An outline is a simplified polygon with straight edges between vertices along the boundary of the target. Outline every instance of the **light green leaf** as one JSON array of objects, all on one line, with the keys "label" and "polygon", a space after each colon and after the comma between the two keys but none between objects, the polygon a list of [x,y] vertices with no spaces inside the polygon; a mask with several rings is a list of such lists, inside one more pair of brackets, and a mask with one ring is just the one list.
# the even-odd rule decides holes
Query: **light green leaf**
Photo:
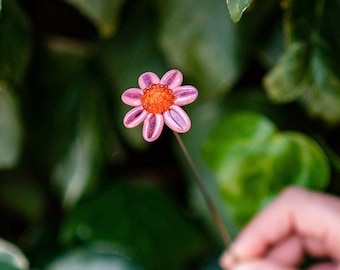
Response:
[{"label": "light green leaf", "polygon": [[226,0],[229,11],[231,18],[235,23],[239,21],[241,19],[242,15],[249,6],[251,4],[252,0]]},{"label": "light green leaf", "polygon": [[22,126],[21,119],[18,106],[18,102],[17,98],[12,91],[4,82],[0,81],[0,168],[10,168],[14,166],[17,162],[20,156],[22,139]]},{"label": "light green leaf", "polygon": [[121,9],[122,6],[125,0],[64,0],[75,7],[83,14],[91,20],[97,28],[102,37],[107,38],[112,36],[116,30]]},{"label": "light green leaf", "polygon": [[108,244],[102,243],[95,243],[87,246],[72,250],[68,252],[51,263],[46,269],[49,270],[63,270],[67,269],[78,270],[99,270],[134,270],[141,269],[138,265],[125,255],[118,248]]},{"label": "light green leaf", "polygon": [[[146,269],[163,269],[165,264],[167,269],[183,269],[183,267],[190,259],[199,254],[206,248],[205,238],[201,233],[171,200],[164,194],[155,188],[149,186],[143,185],[136,186],[124,184],[118,184],[106,189],[80,204],[71,212],[67,221],[63,227],[61,236],[64,243],[71,243],[74,241],[81,240],[85,242],[90,242],[101,239],[118,245],[131,254],[139,261],[144,264]],[[157,260],[155,260],[155,254],[157,254]]]},{"label": "light green leaf", "polygon": [[30,29],[30,23],[21,9],[17,5],[15,0],[11,1],[7,1],[1,12],[0,21],[0,79],[6,80],[12,83],[18,83],[23,79],[31,54],[32,41]]},{"label": "light green leaf", "polygon": [[0,269],[5,270],[28,270],[29,268],[29,263],[27,259],[20,249],[11,243],[5,240],[0,238]]},{"label": "light green leaf", "polygon": [[322,189],[326,186],[329,180],[329,167],[327,158],[318,144],[312,139],[302,133],[294,132],[279,132],[271,121],[257,113],[244,112],[233,114],[221,120],[212,130],[203,148],[203,156],[216,175],[221,194],[227,208],[239,224],[244,224],[272,198],[278,194],[286,185],[299,185],[307,188]]}]

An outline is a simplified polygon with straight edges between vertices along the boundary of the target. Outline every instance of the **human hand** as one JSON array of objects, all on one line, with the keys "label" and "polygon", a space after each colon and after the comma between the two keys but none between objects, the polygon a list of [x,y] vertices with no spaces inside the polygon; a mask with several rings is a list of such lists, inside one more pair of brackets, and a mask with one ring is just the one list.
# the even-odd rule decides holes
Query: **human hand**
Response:
[{"label": "human hand", "polygon": [[317,270],[325,269],[330,270],[340,270],[340,199],[329,195],[304,190],[300,188],[290,187],[285,190],[277,199],[254,218],[240,234],[232,246],[230,250],[223,254],[220,263],[223,269],[244,270],[283,270],[298,269],[299,265],[307,254],[316,258],[327,258],[327,261],[315,263],[310,269]]}]

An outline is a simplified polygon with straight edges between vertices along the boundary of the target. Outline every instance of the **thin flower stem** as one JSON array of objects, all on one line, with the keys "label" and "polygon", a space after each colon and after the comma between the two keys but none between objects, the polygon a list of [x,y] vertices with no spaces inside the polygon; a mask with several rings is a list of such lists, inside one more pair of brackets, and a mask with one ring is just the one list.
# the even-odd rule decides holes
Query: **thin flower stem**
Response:
[{"label": "thin flower stem", "polygon": [[224,244],[227,249],[229,247],[231,242],[231,238],[228,232],[225,227],[221,217],[218,212],[216,207],[213,202],[206,188],[205,187],[200,175],[191,158],[187,150],[187,149],[178,133],[174,131],[174,134],[187,161],[194,175],[194,178],[203,197],[206,203],[210,213],[215,223],[222,238]]}]

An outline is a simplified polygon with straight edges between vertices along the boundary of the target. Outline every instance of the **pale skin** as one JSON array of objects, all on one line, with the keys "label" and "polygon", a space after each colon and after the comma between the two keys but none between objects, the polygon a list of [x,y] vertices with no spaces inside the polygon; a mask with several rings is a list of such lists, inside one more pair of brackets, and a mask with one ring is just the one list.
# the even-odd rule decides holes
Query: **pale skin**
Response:
[{"label": "pale skin", "polygon": [[305,256],[323,259],[308,268],[308,270],[340,270],[340,199],[334,196],[324,194],[310,191],[295,187],[290,187],[281,193],[278,198],[255,217],[244,229],[239,235],[233,244],[231,248],[222,255],[220,262],[223,269],[234,270],[287,270],[298,269]]}]

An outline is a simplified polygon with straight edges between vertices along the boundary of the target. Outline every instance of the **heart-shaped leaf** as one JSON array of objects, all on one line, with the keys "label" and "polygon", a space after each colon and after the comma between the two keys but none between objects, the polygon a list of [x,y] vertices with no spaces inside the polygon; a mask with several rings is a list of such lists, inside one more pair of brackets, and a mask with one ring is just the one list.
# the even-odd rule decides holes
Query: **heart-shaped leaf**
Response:
[{"label": "heart-shaped leaf", "polygon": [[203,148],[203,155],[207,163],[215,172],[221,194],[225,204],[239,224],[243,224],[271,198],[288,185],[299,185],[307,188],[322,189],[327,185],[329,178],[329,168],[328,161],[323,151],[315,141],[306,135],[296,132],[279,132],[271,121],[260,114],[247,112],[236,113],[221,120],[212,130]]}]

